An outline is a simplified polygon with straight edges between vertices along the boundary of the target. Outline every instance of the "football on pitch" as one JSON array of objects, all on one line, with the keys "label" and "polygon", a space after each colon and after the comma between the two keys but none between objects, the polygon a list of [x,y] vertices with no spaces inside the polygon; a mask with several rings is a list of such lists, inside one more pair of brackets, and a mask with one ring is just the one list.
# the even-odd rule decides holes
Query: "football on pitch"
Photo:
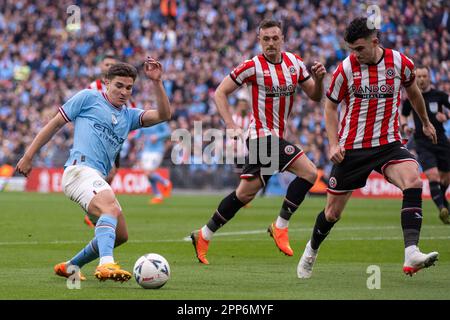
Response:
[{"label": "football on pitch", "polygon": [[137,283],[142,287],[146,289],[158,289],[165,285],[165,283],[169,280],[170,276],[170,267],[166,259],[162,256],[158,254],[154,253],[150,253],[142,256],[137,260],[134,266],[133,271],[134,277]]}]

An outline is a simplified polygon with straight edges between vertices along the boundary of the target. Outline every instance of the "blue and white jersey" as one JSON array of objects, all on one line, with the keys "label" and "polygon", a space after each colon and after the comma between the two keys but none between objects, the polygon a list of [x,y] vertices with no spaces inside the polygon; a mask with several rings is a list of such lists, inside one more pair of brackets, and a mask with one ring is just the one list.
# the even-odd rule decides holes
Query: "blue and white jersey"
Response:
[{"label": "blue and white jersey", "polygon": [[74,141],[69,158],[65,164],[65,167],[72,165],[86,165],[99,171],[105,176],[107,176],[122,145],[127,138],[129,132],[142,127],[142,116],[145,110],[139,109],[131,109],[124,106],[119,108],[110,103],[106,95],[95,90],[86,89],[79,92],[67,101],[59,110],[66,121],[74,123]]},{"label": "blue and white jersey", "polygon": [[[145,128],[139,131],[135,137],[135,139],[143,139],[143,147],[141,151],[141,155],[146,152],[164,153],[165,149],[165,142],[170,136],[171,132],[170,127],[167,122],[162,122],[150,127]],[[151,136],[156,137],[156,141],[152,141]]]}]

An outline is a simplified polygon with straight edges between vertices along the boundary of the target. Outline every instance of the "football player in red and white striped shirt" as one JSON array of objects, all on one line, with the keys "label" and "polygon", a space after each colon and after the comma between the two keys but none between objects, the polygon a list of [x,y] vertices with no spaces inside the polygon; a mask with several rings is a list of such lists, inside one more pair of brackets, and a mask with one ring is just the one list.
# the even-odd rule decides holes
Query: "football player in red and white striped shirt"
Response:
[{"label": "football player in red and white striped shirt", "polygon": [[[374,170],[384,175],[387,180],[403,191],[403,203],[401,213],[401,223],[403,231],[405,248],[405,260],[403,269],[406,274],[411,275],[423,268],[431,265],[437,260],[438,252],[424,254],[419,251],[418,244],[422,218],[422,182],[420,178],[418,164],[413,155],[402,145],[399,130],[399,111],[401,86],[405,88],[407,94],[422,122],[424,132],[431,142],[436,143],[436,132],[427,115],[423,98],[415,80],[414,63],[404,55],[394,50],[380,47],[379,32],[367,18],[357,18],[346,28],[345,40],[352,53],[337,68],[333,75],[330,87],[326,94],[328,98],[325,104],[325,118],[330,150],[330,158],[334,164],[329,181],[326,208],[318,215],[311,239],[308,243],[298,265],[297,274],[299,278],[309,278],[312,273],[312,268],[318,252],[319,246],[339,219],[346,204],[354,190],[365,186],[369,174]],[[340,126],[337,111],[340,103],[342,108]]]},{"label": "football player in red and white striped shirt", "polygon": [[314,164],[305,156],[300,148],[284,140],[288,117],[291,112],[298,84],[309,97],[318,102],[323,96],[323,79],[326,72],[324,66],[317,62],[311,67],[312,78],[299,55],[281,51],[284,39],[280,22],[272,20],[265,20],[260,23],[258,37],[263,53],[245,61],[236,68],[224,79],[215,92],[215,99],[218,110],[224,121],[228,130],[236,137],[242,138],[242,128],[233,120],[227,98],[233,92],[245,83],[251,98],[252,117],[248,134],[249,155],[241,177],[240,183],[236,190],[222,200],[209,222],[202,228],[190,234],[200,263],[208,264],[206,257],[209,242],[216,231],[235,216],[238,210],[251,201],[257,193],[275,172],[288,170],[297,176],[290,184],[279,215],[276,221],[270,225],[268,230],[278,248],[287,255],[292,256],[293,252],[289,244],[288,233],[289,219],[304,199],[306,194],[313,185],[317,176],[317,170]]},{"label": "football player in red and white striped shirt", "polygon": [[[235,109],[232,115],[233,120],[244,132],[248,130],[252,119],[252,115],[249,106],[249,102],[247,98],[238,98],[237,100]],[[230,138],[228,143],[232,143],[234,146],[236,172],[240,175],[242,172],[243,166],[245,163],[245,157],[247,156],[248,152],[247,148],[243,139],[234,139]]]},{"label": "football player in red and white striped shirt", "polygon": [[108,53],[103,56],[101,61],[99,65],[101,73],[101,78],[97,79],[90,83],[90,84],[87,89],[93,89],[97,90],[101,92],[106,92],[106,85],[104,81],[104,77],[109,69],[112,65],[118,62],[114,55],[110,53]]}]

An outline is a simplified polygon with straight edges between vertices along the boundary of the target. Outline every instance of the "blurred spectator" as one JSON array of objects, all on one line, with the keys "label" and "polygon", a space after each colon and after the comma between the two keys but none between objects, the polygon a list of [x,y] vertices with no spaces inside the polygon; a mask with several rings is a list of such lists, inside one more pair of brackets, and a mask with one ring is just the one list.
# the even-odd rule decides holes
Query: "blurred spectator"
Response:
[{"label": "blurred spectator", "polygon": [[[264,17],[273,17],[283,22],[286,45],[285,50],[300,54],[308,66],[316,59],[325,64],[330,75],[348,52],[342,37],[346,26],[354,17],[367,14],[365,6],[356,1],[238,0],[221,1],[217,0],[187,1],[118,0],[99,3],[91,0],[79,1],[81,29],[69,27],[67,9],[71,1],[0,1],[0,164],[16,162],[42,126],[56,113],[59,106],[77,91],[87,87],[89,83],[101,74],[97,64],[105,52],[111,52],[120,60],[139,66],[148,54],[161,61],[165,70],[164,83],[173,107],[173,118],[170,124],[171,128],[185,128],[193,132],[194,120],[203,121],[204,126],[224,129],[217,114],[212,96],[221,79],[245,58],[250,58],[259,52],[256,37],[256,27]],[[392,1],[380,0],[382,44],[405,53],[414,61],[429,67],[433,86],[450,93],[450,8],[447,1]],[[322,104],[312,102],[300,95],[293,107],[288,140],[299,142],[309,157],[320,167],[329,168]],[[47,145],[36,159],[36,166],[62,166],[71,145],[72,126],[65,126],[58,134],[58,138]],[[139,108],[153,103],[151,84],[138,79],[134,88],[133,99]],[[233,171],[216,164],[185,166],[188,172],[205,171],[212,177],[215,170]],[[122,152],[122,163],[131,167],[136,158],[136,148],[131,147]],[[177,154],[184,159],[193,157],[177,147]],[[168,152],[176,145],[173,141]]]}]

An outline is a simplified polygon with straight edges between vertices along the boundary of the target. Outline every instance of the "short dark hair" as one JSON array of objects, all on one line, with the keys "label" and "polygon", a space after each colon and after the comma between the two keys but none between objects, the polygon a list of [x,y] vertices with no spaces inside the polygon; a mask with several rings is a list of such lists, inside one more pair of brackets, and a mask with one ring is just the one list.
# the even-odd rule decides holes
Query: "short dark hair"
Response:
[{"label": "short dark hair", "polygon": [[125,77],[131,77],[134,82],[137,77],[137,69],[133,66],[127,63],[119,62],[120,63],[113,64],[106,73],[105,78],[111,81],[114,77],[118,76]]},{"label": "short dark hair", "polygon": [[380,39],[380,33],[378,29],[374,28],[368,28],[368,19],[364,17],[358,17],[352,21],[347,27],[345,31],[344,40],[348,43],[353,43],[357,40],[362,38],[366,38],[370,36],[375,35]]},{"label": "short dark hair", "polygon": [[282,29],[282,27],[281,22],[277,21],[278,20],[268,19],[264,19],[259,25],[258,29],[258,33],[261,29],[268,29],[266,28],[276,27],[280,28],[281,31]]},{"label": "short dark hair", "polygon": [[107,54],[103,55],[103,56],[101,60],[102,60],[102,61],[106,59],[112,59],[117,60],[115,56],[112,54]]},{"label": "short dark hair", "polygon": [[116,55],[115,57],[114,51],[110,50],[107,50],[104,54],[100,56],[100,61],[102,61],[106,59],[112,59],[117,60]]},{"label": "short dark hair", "polygon": [[430,72],[430,68],[427,66],[423,64],[419,64],[415,66],[415,70],[420,69],[425,69],[429,72],[428,73]]}]

